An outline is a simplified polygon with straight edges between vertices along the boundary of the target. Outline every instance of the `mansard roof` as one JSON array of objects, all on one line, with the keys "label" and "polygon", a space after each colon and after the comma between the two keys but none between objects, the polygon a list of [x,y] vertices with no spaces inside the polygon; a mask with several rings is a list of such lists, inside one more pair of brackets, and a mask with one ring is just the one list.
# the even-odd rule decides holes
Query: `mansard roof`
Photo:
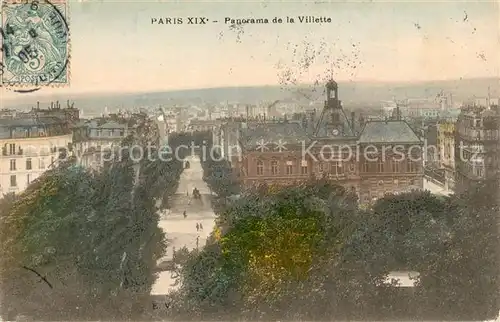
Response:
[{"label": "mansard roof", "polygon": [[408,124],[407,122],[400,120],[389,120],[387,121],[368,121],[365,125],[358,140],[359,143],[421,143],[421,141],[413,130]]},{"label": "mansard roof", "polygon": [[281,140],[282,143],[291,144],[300,144],[303,142],[307,142],[310,140],[303,126],[298,122],[277,122],[275,123],[266,123],[254,124],[246,128],[240,129],[241,137],[240,145],[241,144],[246,147],[254,147],[263,143],[276,145]]}]

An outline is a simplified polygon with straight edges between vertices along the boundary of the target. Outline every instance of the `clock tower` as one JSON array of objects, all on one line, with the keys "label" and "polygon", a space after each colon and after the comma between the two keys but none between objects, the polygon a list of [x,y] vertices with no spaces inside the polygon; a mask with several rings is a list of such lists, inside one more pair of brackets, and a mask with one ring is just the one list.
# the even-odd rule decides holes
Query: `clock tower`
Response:
[{"label": "clock tower", "polygon": [[349,136],[353,136],[353,132],[350,124],[344,112],[338,96],[338,85],[334,80],[330,80],[326,85],[326,101],[319,121],[315,132],[315,136],[320,137],[329,137],[333,138]]}]

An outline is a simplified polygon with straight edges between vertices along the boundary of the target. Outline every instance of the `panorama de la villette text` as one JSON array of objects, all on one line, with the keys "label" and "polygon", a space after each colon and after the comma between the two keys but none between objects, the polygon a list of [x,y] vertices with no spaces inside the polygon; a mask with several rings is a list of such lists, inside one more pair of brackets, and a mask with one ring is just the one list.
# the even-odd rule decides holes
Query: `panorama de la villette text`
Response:
[{"label": "panorama de la villette text", "polygon": [[246,24],[258,24],[281,23],[303,23],[310,24],[331,23],[332,19],[328,17],[308,16],[288,16],[284,17],[258,18],[240,18],[226,17],[222,20],[215,20],[204,17],[151,17],[151,24],[166,25],[181,25],[185,24],[190,25],[203,25],[211,23],[218,23],[222,22],[225,24],[233,25]]}]

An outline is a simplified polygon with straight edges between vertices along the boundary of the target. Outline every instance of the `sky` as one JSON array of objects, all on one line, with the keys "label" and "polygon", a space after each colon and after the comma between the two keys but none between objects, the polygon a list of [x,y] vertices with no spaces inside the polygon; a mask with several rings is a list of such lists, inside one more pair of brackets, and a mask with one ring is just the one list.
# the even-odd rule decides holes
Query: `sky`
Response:
[{"label": "sky", "polygon": [[[135,1],[127,2],[83,0],[69,3],[69,25],[71,36],[71,84],[65,88],[42,88],[37,95],[113,92],[140,92],[230,86],[240,86],[307,83],[332,77],[339,81],[417,81],[499,76],[500,54],[500,14],[498,3],[491,1],[476,2],[446,1],[419,2],[401,1],[342,2],[318,1]],[[270,24],[246,24],[236,27],[223,23],[225,18],[269,18]],[[332,23],[314,24],[299,23],[297,17],[301,15],[332,18]],[[183,17],[185,22],[182,26],[152,23],[154,18]],[[208,18],[219,21],[201,25],[187,25],[186,21],[188,16]],[[2,99],[25,99],[28,95],[1,89]],[[272,24],[272,19],[279,16],[285,20],[287,16],[295,18],[295,23]]]}]

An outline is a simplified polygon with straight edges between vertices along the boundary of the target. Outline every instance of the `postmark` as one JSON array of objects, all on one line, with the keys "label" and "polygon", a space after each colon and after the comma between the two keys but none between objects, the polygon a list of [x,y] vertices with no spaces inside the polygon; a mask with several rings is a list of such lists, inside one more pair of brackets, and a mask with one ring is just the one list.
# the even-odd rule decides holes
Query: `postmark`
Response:
[{"label": "postmark", "polygon": [[69,85],[70,77],[69,67],[70,55],[70,37],[67,19],[68,9],[66,0],[55,0],[50,2],[46,0],[26,0],[22,1],[8,0],[2,0],[1,9],[1,38],[2,44],[0,74],[0,85],[21,92],[30,92],[46,86],[57,87]]}]

